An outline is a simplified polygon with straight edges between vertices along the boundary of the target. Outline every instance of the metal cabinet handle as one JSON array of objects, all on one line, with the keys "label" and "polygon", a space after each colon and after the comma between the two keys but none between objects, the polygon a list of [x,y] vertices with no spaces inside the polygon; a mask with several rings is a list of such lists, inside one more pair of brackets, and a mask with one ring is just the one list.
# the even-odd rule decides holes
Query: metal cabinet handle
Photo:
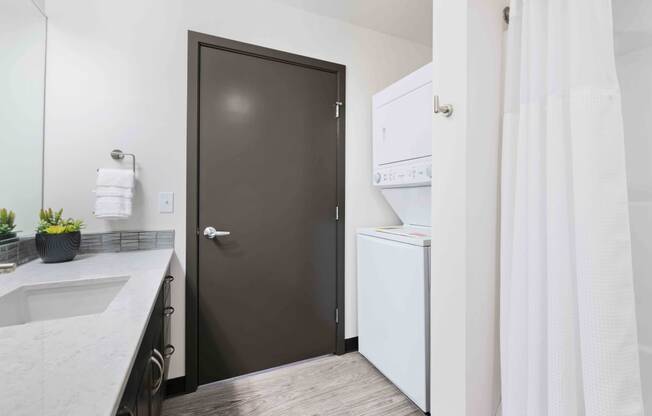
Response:
[{"label": "metal cabinet handle", "polygon": [[160,351],[155,348],[154,347],[153,353],[158,357],[158,361],[160,364],[158,367],[161,373],[161,375],[159,378],[154,394],[156,394],[161,387],[163,383],[163,377],[165,372],[164,367],[165,369],[165,360],[163,359],[163,355]]},{"label": "metal cabinet handle", "polygon": [[439,105],[439,98],[436,94],[434,97],[434,111],[435,115],[440,113],[446,117],[450,117],[453,113],[453,106],[450,104]]},{"label": "metal cabinet handle", "polygon": [[174,353],[175,352],[175,348],[173,345],[169,344],[165,346],[164,351],[164,355],[165,359],[169,359]]},{"label": "metal cabinet handle", "polygon": [[164,313],[163,311],[164,316],[171,316],[175,311],[174,307],[170,306],[164,308]]},{"label": "metal cabinet handle", "polygon": [[203,235],[209,239],[213,239],[217,237],[223,236],[227,236],[231,234],[229,231],[219,231],[214,228],[215,227],[209,226],[204,229]]},{"label": "metal cabinet handle", "polygon": [[169,275],[164,278],[164,279],[166,283],[170,283],[174,281],[174,276],[170,275]]},{"label": "metal cabinet handle", "polygon": [[[163,369],[162,364],[153,354],[150,358],[150,362],[152,362],[157,366],[159,371],[159,375],[158,379],[154,384],[152,394],[154,394],[158,393],[163,381],[164,373]],[[162,357],[160,353],[155,349],[154,348],[154,353],[158,355],[161,359],[162,361]]]},{"label": "metal cabinet handle", "polygon": [[130,409],[126,406],[124,406],[118,411],[118,415],[124,415],[131,416],[135,416],[135,415],[134,411]]},{"label": "metal cabinet handle", "polygon": [[153,354],[155,354],[161,366],[164,364],[164,360],[162,355],[156,348],[154,349],[153,350]]}]

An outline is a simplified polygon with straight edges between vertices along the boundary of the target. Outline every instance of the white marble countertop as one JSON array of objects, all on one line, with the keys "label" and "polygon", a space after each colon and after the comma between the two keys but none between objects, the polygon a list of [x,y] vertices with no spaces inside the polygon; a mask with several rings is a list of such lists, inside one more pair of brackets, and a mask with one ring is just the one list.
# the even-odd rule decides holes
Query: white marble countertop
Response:
[{"label": "white marble countertop", "polygon": [[24,416],[111,416],[115,414],[160,286],[167,270],[173,250],[159,250],[81,255],[71,262],[55,264],[44,264],[39,260],[21,266],[13,273],[0,275],[0,297],[22,285],[117,276],[130,276],[128,280],[104,312],[98,314],[35,322],[19,325],[0,327],[0,415]]}]

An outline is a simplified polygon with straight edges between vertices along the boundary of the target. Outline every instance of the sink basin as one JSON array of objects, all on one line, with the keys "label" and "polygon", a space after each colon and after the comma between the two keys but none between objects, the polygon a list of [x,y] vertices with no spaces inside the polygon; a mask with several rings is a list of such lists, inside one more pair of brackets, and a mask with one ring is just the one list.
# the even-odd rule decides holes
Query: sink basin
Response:
[{"label": "sink basin", "polygon": [[22,286],[0,297],[0,327],[16,325],[32,322],[65,318],[83,315],[97,314],[105,311],[127,281],[130,276],[116,276],[112,277],[40,284]]}]

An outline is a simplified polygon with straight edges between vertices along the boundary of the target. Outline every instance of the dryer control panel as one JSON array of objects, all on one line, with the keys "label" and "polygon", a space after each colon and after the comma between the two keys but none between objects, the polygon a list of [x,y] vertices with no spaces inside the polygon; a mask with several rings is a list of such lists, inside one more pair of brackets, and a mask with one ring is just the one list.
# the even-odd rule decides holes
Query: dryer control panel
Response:
[{"label": "dryer control panel", "polygon": [[432,176],[431,159],[429,156],[423,160],[402,164],[392,164],[388,166],[382,166],[374,170],[373,179],[374,185],[385,187],[423,186],[430,184]]}]

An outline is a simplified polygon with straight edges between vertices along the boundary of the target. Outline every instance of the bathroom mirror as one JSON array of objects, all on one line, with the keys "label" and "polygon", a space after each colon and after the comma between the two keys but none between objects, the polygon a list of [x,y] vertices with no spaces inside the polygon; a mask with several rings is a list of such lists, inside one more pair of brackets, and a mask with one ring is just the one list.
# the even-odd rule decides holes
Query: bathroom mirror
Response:
[{"label": "bathroom mirror", "polygon": [[47,19],[39,6],[31,0],[0,0],[0,156],[0,179],[1,183],[0,202],[0,209],[5,208],[15,213],[15,228],[10,233],[0,220],[0,244],[15,241],[16,237],[26,237],[34,234],[39,210],[42,206],[43,190],[43,148],[46,40]]}]

